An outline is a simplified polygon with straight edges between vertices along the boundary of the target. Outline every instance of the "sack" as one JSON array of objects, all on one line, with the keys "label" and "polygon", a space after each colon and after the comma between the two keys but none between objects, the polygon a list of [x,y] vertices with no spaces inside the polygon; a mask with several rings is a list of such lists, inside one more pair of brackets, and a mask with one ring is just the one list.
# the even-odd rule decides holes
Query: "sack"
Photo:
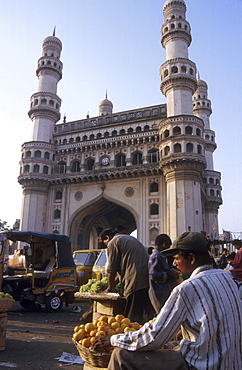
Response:
[{"label": "sack", "polygon": [[9,269],[18,270],[25,269],[25,256],[20,254],[19,252],[16,252],[14,255],[10,256],[7,264]]}]

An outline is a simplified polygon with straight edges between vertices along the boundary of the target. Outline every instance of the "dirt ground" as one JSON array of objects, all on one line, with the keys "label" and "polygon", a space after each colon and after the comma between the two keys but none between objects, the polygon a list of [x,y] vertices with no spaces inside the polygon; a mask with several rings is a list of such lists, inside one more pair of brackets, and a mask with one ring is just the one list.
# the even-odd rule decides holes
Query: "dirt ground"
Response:
[{"label": "dirt ground", "polygon": [[[61,312],[49,313],[44,307],[39,311],[32,311],[23,309],[18,302],[15,302],[12,309],[8,313],[6,341],[6,346],[5,350],[0,352],[0,369],[10,369],[14,364],[18,370],[50,370],[63,368],[62,366],[72,370],[82,370],[84,366],[77,364],[71,366],[57,360],[61,356],[64,351],[74,355],[78,355],[76,348],[72,341],[73,328],[80,324],[81,316],[89,307],[89,301],[76,301],[68,307],[63,306]],[[77,305],[83,309],[81,313],[72,312],[73,307]],[[6,362],[10,365],[5,366]]]}]

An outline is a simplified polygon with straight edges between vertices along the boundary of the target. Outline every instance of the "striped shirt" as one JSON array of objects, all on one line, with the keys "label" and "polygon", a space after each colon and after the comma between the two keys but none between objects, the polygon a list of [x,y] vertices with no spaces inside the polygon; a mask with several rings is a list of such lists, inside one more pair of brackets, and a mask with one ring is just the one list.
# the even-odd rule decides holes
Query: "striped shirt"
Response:
[{"label": "striped shirt", "polygon": [[190,367],[199,370],[238,370],[242,369],[242,340],[241,336],[242,326],[242,309],[237,287],[233,280],[229,271],[225,271],[218,269],[211,269],[207,266],[202,266],[194,270],[190,278],[182,282],[181,284],[174,288],[169,298],[154,321],[148,322],[138,331],[115,335],[111,337],[111,345],[119,347],[130,351],[141,350],[156,350],[160,348],[172,338],[178,331],[181,326],[183,338],[180,343],[181,352]]}]

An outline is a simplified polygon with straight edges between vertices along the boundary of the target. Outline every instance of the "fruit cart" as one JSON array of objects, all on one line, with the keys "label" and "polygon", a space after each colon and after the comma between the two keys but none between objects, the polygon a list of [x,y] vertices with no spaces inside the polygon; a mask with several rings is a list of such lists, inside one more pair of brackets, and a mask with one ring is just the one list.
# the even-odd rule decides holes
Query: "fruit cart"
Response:
[{"label": "fruit cart", "polygon": [[90,300],[93,308],[93,314],[92,321],[94,321],[100,317],[101,315],[114,316],[112,315],[122,314],[124,313],[124,309],[126,301],[125,297],[121,297],[118,293],[89,293],[77,292],[74,294],[76,299],[89,300]]}]

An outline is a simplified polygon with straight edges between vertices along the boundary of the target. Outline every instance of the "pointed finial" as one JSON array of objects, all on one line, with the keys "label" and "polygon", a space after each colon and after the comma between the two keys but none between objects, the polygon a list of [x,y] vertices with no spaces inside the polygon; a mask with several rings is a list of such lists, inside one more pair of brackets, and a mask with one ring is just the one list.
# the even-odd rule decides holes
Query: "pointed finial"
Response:
[{"label": "pointed finial", "polygon": [[56,25],[53,30],[53,32],[52,36],[55,36]]},{"label": "pointed finial", "polygon": [[63,119],[63,123],[66,123],[66,114],[65,112]]},{"label": "pointed finial", "polygon": [[107,89],[106,91],[106,100],[107,98]]},{"label": "pointed finial", "polygon": [[198,78],[200,81],[200,73],[198,71]]},{"label": "pointed finial", "polygon": [[87,118],[91,117],[89,115],[89,111],[87,111],[86,119]]}]

